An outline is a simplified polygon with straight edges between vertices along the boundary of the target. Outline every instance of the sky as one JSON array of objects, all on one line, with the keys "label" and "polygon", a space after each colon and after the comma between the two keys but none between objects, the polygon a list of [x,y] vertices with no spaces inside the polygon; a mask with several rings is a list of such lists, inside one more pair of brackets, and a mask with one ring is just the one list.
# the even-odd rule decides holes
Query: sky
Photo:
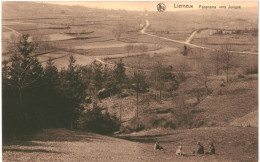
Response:
[{"label": "sky", "polygon": [[77,1],[73,2],[69,1],[45,1],[45,3],[55,4],[68,5],[77,5],[94,8],[107,9],[118,9],[136,11],[146,11],[144,10],[151,11],[157,11],[156,7],[158,3],[164,3],[166,6],[166,11],[174,11],[189,10],[191,9],[186,9],[174,8],[174,4],[177,5],[193,5],[193,9],[199,9],[199,5],[208,6],[213,6],[211,5],[219,6],[223,6],[223,5],[227,6],[231,5],[233,6],[250,7],[258,7],[258,2],[256,1],[230,1],[226,0],[228,1],[167,1],[163,2],[139,1],[94,1],[96,2],[90,1]]}]

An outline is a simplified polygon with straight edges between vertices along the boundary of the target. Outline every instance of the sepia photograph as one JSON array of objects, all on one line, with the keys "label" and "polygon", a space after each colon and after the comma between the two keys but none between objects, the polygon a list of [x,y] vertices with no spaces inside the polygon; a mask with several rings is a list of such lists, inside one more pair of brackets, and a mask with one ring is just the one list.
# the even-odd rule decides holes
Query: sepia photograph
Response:
[{"label": "sepia photograph", "polygon": [[85,162],[193,162],[258,161],[258,30],[259,14],[258,1],[227,1],[1,1],[1,32],[2,114],[2,162],[44,162],[48,161]]}]

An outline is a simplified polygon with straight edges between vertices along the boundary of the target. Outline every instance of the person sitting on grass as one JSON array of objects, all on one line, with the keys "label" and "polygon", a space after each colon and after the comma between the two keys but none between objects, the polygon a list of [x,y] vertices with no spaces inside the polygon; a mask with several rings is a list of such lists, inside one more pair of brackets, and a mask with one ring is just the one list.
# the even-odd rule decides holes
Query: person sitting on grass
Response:
[{"label": "person sitting on grass", "polygon": [[212,141],[210,144],[210,148],[209,146],[210,151],[208,152],[205,153],[211,155],[215,154],[215,147]]},{"label": "person sitting on grass", "polygon": [[176,155],[180,156],[184,156],[184,152],[182,150],[182,146],[178,146],[177,150],[176,151]]},{"label": "person sitting on grass", "polygon": [[203,144],[202,146],[200,142],[199,142],[197,143],[199,147],[198,146],[197,154],[204,154],[204,149]]},{"label": "person sitting on grass", "polygon": [[163,150],[163,147],[159,145],[159,142],[156,142],[154,146],[154,150]]}]

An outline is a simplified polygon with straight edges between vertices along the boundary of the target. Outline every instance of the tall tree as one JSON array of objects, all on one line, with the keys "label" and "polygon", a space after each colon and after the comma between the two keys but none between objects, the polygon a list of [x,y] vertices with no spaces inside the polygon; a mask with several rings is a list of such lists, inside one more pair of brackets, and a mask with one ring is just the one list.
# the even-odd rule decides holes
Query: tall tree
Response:
[{"label": "tall tree", "polygon": [[128,57],[129,56],[129,52],[133,50],[134,48],[135,47],[131,44],[127,44],[125,47],[128,53]]},{"label": "tall tree", "polygon": [[234,54],[229,51],[231,51],[230,48],[231,50],[230,46],[226,45],[222,46],[222,47],[220,51],[221,53],[221,61],[222,65],[221,66],[224,71],[225,71],[226,75],[226,82],[229,82],[229,73],[231,69],[235,67],[236,63],[235,62],[235,58]]},{"label": "tall tree", "polygon": [[120,22],[119,21],[112,31],[112,33],[116,40],[120,40],[121,34],[124,33],[125,29],[124,25]]},{"label": "tall tree", "polygon": [[[158,61],[154,66],[154,67],[152,75],[155,80],[155,88],[157,91],[156,96],[156,100],[159,104],[161,102],[162,98],[162,91],[165,90],[172,91],[169,89],[173,89],[172,90],[176,89],[176,83],[175,76],[172,72],[172,66],[166,66],[161,63],[163,62]],[[169,88],[167,88],[166,84],[168,83],[170,83],[173,85]],[[159,95],[158,93],[159,91]]]},{"label": "tall tree", "polygon": [[45,102],[44,103],[45,107],[44,112],[46,122],[46,126],[58,126],[62,123],[60,123],[62,113],[61,100],[61,99],[58,88],[60,82],[59,73],[57,68],[52,61],[50,57],[49,60],[48,59],[47,64],[44,70],[44,74],[43,79],[44,87],[42,93],[44,93],[44,98]]},{"label": "tall tree", "polygon": [[79,69],[75,64],[76,61],[72,55],[71,55],[69,60],[69,64],[67,68],[68,69],[63,69],[60,74],[60,83],[59,87],[60,93],[64,99],[63,120],[65,125],[70,125],[71,128],[73,128],[75,124],[75,122],[79,115],[83,107],[82,108],[82,103],[83,103],[86,97],[86,90],[88,86],[83,80],[83,79],[80,74],[80,70]]},{"label": "tall tree", "polygon": [[132,86],[136,93],[136,117],[138,117],[139,113],[139,94],[142,93],[146,92],[148,87],[148,84],[146,82],[146,78],[145,73],[141,70],[135,70],[133,76],[131,80],[132,80]]},{"label": "tall tree", "polygon": [[33,117],[37,110],[33,108],[33,104],[38,104],[35,102],[40,102],[40,100],[36,100],[36,96],[41,94],[35,90],[41,86],[41,82],[43,71],[42,67],[37,58],[33,56],[33,52],[37,45],[33,42],[28,42],[29,35],[23,35],[20,40],[16,47],[17,49],[14,55],[11,60],[11,64],[9,74],[10,79],[9,80],[10,85],[17,95],[18,102],[17,107],[17,112],[20,113],[22,119],[24,124],[29,124],[29,119]]},{"label": "tall tree", "polygon": [[199,72],[197,76],[196,75],[195,79],[196,77],[198,82],[203,84],[205,88],[205,94],[208,95],[209,95],[210,91],[210,90],[208,86],[208,81],[209,77],[212,73],[212,65],[208,62],[210,61],[206,60],[199,63]]},{"label": "tall tree", "polygon": [[94,93],[94,99],[93,106],[95,107],[97,106],[98,98],[98,91],[102,89],[103,87],[104,80],[103,75],[103,73],[102,64],[101,64],[96,61],[95,61],[90,65],[91,73],[91,80],[90,85],[91,87],[90,88],[93,95]]},{"label": "tall tree", "polygon": [[115,82],[116,82],[117,88],[119,92],[120,100],[120,120],[121,122],[122,114],[122,90],[126,84],[127,78],[125,71],[124,62],[123,64],[122,59],[120,59],[120,61],[116,63],[116,65],[113,73]]},{"label": "tall tree", "polygon": [[215,68],[216,70],[216,75],[219,75],[219,72],[221,68],[221,53],[218,49],[217,51],[215,51],[210,55],[210,59],[209,60]]}]

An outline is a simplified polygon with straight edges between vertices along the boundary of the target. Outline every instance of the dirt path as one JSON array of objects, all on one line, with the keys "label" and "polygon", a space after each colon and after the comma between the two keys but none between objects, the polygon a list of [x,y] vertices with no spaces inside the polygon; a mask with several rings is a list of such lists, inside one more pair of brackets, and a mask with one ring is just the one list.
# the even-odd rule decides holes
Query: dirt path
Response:
[{"label": "dirt path", "polygon": [[[141,162],[160,161],[164,162],[177,161],[224,161],[243,160],[252,161],[257,160],[257,128],[241,128],[231,127],[229,128],[203,128],[187,130],[155,130],[145,131],[128,135],[120,136],[117,138],[95,134],[95,133],[76,131],[72,131],[64,129],[52,129],[44,130],[31,137],[31,140],[25,141],[17,141],[3,147],[3,161],[78,161],[98,161],[105,162],[110,161]],[[200,155],[192,156],[190,153],[192,149],[196,149],[196,141],[201,141],[204,145],[206,150],[208,150],[207,146],[208,141],[214,139],[217,154],[212,156]],[[178,145],[182,145],[185,153],[189,155],[185,157],[179,157],[175,155],[175,151]],[[156,139],[160,141],[160,143],[165,149],[161,151],[157,151],[153,150],[153,144]],[[246,153],[244,149],[248,150]]]},{"label": "dirt path", "polygon": [[194,30],[196,31],[193,31],[191,35],[189,37],[185,42],[186,44],[190,44],[190,42],[191,42],[193,38],[196,34],[198,30]]},{"label": "dirt path", "polygon": [[[215,49],[210,48],[197,45],[193,44],[190,43],[197,32],[198,31],[194,31],[190,36],[185,42],[176,40],[163,37],[147,33],[146,34],[146,30],[150,25],[150,24],[148,20],[145,20],[146,24],[142,30],[140,32],[143,34],[149,35],[150,36],[155,37],[169,41],[182,44],[193,47],[198,48],[205,49],[213,51],[215,51]],[[258,53],[251,52],[241,51],[228,51],[228,52],[241,54],[254,55],[258,55]]]},{"label": "dirt path", "polygon": [[21,35],[23,35],[21,33],[11,28],[6,26],[2,26],[2,27],[10,30],[14,33],[20,36]]}]

